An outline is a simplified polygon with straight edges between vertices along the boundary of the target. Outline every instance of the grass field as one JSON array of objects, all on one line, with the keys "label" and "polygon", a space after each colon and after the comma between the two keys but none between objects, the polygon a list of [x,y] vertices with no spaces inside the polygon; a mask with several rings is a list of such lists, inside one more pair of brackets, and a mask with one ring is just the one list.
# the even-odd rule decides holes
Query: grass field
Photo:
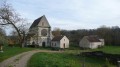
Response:
[{"label": "grass field", "polygon": [[[80,56],[77,55],[81,53],[79,52],[88,51],[103,51],[107,53],[116,54],[120,54],[120,47],[116,46],[106,46],[104,47],[99,49],[95,49],[81,50],[78,48],[74,49],[76,48],[72,49],[74,48],[70,49],[66,49],[63,53],[37,53],[34,55],[32,57],[29,61],[28,63],[28,67],[82,67],[84,59],[84,57]],[[35,49],[37,48],[28,48],[12,47],[4,47],[4,52],[2,53],[0,53],[0,62],[8,58],[23,52]],[[101,67],[106,63],[105,59],[96,58],[86,57],[85,58],[85,63],[86,67]],[[45,48],[38,48],[43,50],[46,49],[46,48]],[[47,48],[48,51],[49,49],[50,51],[50,48]],[[115,66],[110,66],[113,67]]]},{"label": "grass field", "polygon": [[84,50],[80,50],[80,48],[75,48],[77,49],[73,48],[75,49],[70,49],[69,51],[69,49],[64,52],[69,53],[73,53],[74,54],[82,52],[95,51],[102,51],[106,53],[115,54],[120,54],[120,46],[104,46],[104,47],[96,49],[90,49]]},{"label": "grass field", "polygon": [[33,50],[35,48],[26,48],[14,47],[4,47],[3,51],[4,49],[4,52],[2,53],[0,53],[0,62],[8,58],[18,54],[26,51]]},{"label": "grass field", "polygon": [[76,56],[75,58],[73,55],[66,54],[56,53],[38,53],[34,55],[33,56],[30,60],[28,64],[28,67],[79,67],[82,65],[79,63],[83,63],[79,61],[81,59]]},{"label": "grass field", "polygon": [[[27,67],[82,67],[84,58],[83,57],[72,54],[58,53],[38,53],[34,55],[33,55],[31,59],[29,60],[28,65]],[[104,59],[94,58],[90,58],[86,57],[85,59],[85,63],[86,67],[101,67],[105,64],[105,60]],[[112,65],[111,67],[113,67]]]},{"label": "grass field", "polygon": [[[81,50],[77,48],[77,49],[70,50],[68,49],[66,50],[62,53],[38,53],[32,56],[33,57],[29,60],[28,65],[27,67],[82,67],[84,59],[84,57],[82,56],[78,56],[79,53],[85,51],[99,51],[97,50],[103,51],[107,53],[118,54],[120,54],[120,47],[114,46],[106,46],[104,47],[99,49],[95,49],[91,50],[92,49],[86,50]],[[85,57],[85,63],[86,67],[103,67],[105,65],[106,61],[105,59],[89,57]],[[113,65],[111,65],[111,67],[116,67]]]},{"label": "grass field", "polygon": [[115,54],[120,54],[120,46],[105,46],[102,48],[98,49],[94,49],[91,51],[98,51],[96,50],[101,51],[108,53]]}]

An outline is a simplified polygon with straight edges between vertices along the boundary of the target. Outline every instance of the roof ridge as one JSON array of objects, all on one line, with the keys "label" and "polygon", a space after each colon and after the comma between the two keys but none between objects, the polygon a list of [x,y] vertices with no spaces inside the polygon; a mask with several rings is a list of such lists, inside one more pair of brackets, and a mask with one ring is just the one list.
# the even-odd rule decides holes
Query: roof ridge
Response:
[{"label": "roof ridge", "polygon": [[98,37],[99,36],[88,36],[87,39],[88,40],[91,42],[101,42]]},{"label": "roof ridge", "polygon": [[36,21],[40,21],[43,17],[44,15],[40,17],[34,20],[34,21],[30,27],[31,28],[32,28],[37,25],[38,25],[39,22]]},{"label": "roof ridge", "polygon": [[57,41],[61,40],[64,36],[56,36],[51,40],[53,41]]}]

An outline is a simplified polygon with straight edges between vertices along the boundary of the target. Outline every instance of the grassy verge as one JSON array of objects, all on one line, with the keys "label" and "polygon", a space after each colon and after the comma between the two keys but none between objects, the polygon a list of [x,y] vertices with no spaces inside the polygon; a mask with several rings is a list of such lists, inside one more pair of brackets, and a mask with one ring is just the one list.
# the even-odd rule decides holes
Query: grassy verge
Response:
[{"label": "grassy verge", "polygon": [[80,67],[79,60],[78,61],[76,56],[76,58],[71,55],[58,53],[38,53],[34,55],[33,55],[28,64],[28,67],[69,67],[71,66],[74,67],[72,66],[76,67]]},{"label": "grassy verge", "polygon": [[90,50],[93,51],[102,51],[107,53],[116,54],[120,54],[120,46],[103,46],[105,47],[101,48]]},{"label": "grassy verge", "polygon": [[[27,67],[82,67],[84,58],[82,56],[78,56],[73,54],[57,53],[38,53],[34,55],[33,55],[31,59],[29,60],[28,65]],[[88,67],[102,67],[104,65],[105,61],[104,59],[95,58],[91,58],[87,57],[85,59],[85,66]]]},{"label": "grassy verge", "polygon": [[120,46],[103,46],[105,47],[95,49],[91,49],[81,50],[80,48],[76,47],[71,47],[75,49],[71,49],[71,48],[66,50],[65,52],[68,53],[74,53],[74,54],[82,52],[97,51],[102,51],[106,53],[115,54],[120,54]]},{"label": "grassy verge", "polygon": [[35,48],[26,48],[14,47],[4,47],[3,51],[4,49],[4,52],[2,53],[0,53],[0,62],[8,58],[18,54],[26,51],[33,50]]},{"label": "grassy verge", "polygon": [[[38,53],[32,56],[33,57],[29,60],[28,65],[27,67],[82,67],[83,63],[84,60],[85,62],[85,66],[88,67],[103,67],[106,63],[106,59],[104,59],[96,57],[85,57],[85,58],[82,56],[78,56],[78,54],[82,53],[80,52],[95,51],[102,51],[107,53],[116,54],[120,54],[120,47],[116,46],[104,46],[106,47],[96,49],[80,50],[79,48],[73,49],[67,49],[62,53]],[[110,67],[115,67],[114,65],[110,65]]]},{"label": "grassy verge", "polygon": [[38,49],[43,50],[51,50],[51,47],[38,47]]}]

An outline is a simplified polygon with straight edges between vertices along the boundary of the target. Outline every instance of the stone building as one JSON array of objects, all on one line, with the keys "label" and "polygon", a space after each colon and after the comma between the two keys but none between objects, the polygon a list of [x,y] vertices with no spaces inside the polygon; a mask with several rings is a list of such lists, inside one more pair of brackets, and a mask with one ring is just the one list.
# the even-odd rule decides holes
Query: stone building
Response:
[{"label": "stone building", "polygon": [[89,36],[85,36],[80,40],[79,45],[81,48],[88,48],[92,49],[104,46],[104,39],[99,37],[95,35],[91,35]]},{"label": "stone building", "polygon": [[69,48],[69,39],[65,36],[56,36],[52,39],[51,43],[51,47],[64,48]]},{"label": "stone building", "polygon": [[43,16],[42,16],[34,21],[31,26],[30,26],[28,35],[27,36],[27,45],[35,45],[39,46],[46,47],[50,46],[52,38],[51,27],[48,21],[45,16],[44,14]]}]

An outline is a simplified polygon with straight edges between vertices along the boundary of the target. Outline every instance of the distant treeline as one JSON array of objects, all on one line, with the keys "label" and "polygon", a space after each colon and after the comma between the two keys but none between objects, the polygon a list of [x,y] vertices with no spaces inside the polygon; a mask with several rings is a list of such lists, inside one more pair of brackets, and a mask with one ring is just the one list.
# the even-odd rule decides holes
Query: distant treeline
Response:
[{"label": "distant treeline", "polygon": [[117,26],[110,27],[102,26],[100,28],[94,29],[88,29],[90,30],[86,29],[72,30],[62,30],[60,31],[62,35],[66,35],[70,40],[72,42],[78,44],[81,39],[85,36],[90,35],[98,35],[100,37],[105,39],[105,45],[117,45],[115,46],[119,45],[120,47],[120,28]]}]

